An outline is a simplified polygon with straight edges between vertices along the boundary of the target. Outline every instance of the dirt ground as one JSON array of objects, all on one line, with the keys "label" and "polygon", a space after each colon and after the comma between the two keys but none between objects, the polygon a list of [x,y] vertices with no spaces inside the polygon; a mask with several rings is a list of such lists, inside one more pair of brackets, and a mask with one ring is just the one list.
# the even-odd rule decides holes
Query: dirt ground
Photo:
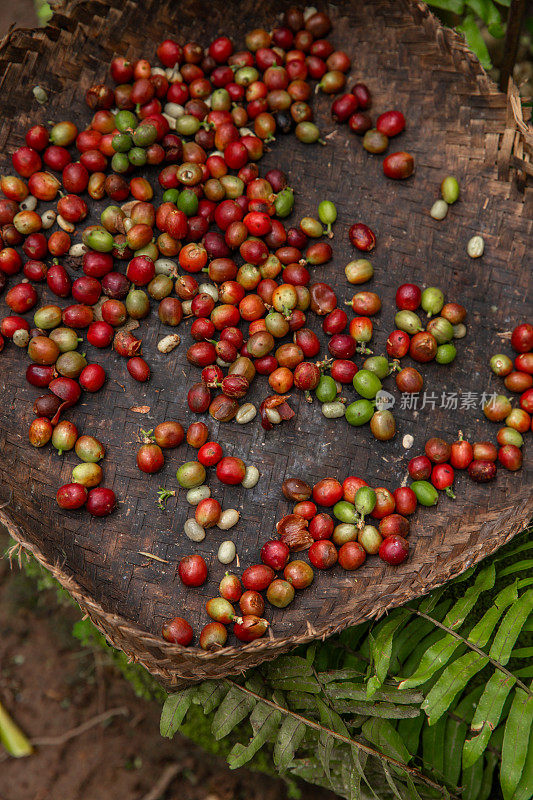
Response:
[{"label": "dirt ground", "polygon": [[[74,609],[57,610],[52,600],[36,603],[35,583],[21,575],[15,565],[11,573],[7,561],[0,559],[0,700],[30,739],[44,742],[36,747],[35,754],[25,759],[8,759],[0,745],[0,800],[203,800],[285,800],[287,792],[282,782],[246,770],[230,771],[224,761],[210,755],[182,736],[170,741],[161,738],[158,732],[160,707],[155,703],[136,698],[128,682],[106,663],[104,654],[81,646],[71,635],[72,624],[79,618]],[[305,786],[305,800],[334,800],[333,794]],[[0,551],[4,551],[7,539],[0,534]],[[91,727],[98,716],[110,715]],[[77,730],[80,725],[88,725],[84,733]]]}]

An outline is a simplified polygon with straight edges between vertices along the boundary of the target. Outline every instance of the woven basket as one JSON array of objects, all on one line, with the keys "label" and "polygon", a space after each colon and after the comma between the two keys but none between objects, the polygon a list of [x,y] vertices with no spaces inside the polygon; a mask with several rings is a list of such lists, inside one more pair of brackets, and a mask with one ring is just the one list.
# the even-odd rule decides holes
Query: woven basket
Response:
[{"label": "woven basket", "polygon": [[[340,210],[334,238],[334,266],[315,268],[314,279],[330,281],[344,300],[352,295],[342,268],[354,255],[346,239],[349,224],[362,219],[378,233],[378,245],[372,259],[384,309],[376,325],[374,351],[380,353],[393,326],[395,286],[407,280],[437,286],[469,309],[469,332],[452,367],[424,366],[427,391],[435,391],[436,409],[396,409],[399,432],[392,443],[376,443],[368,429],[350,429],[343,420],[324,421],[316,402],[310,406],[297,394],[290,399],[297,417],[266,435],[256,421],[248,426],[210,424],[212,436],[222,441],[226,451],[260,467],[262,479],[251,492],[210,482],[223,507],[240,507],[243,516],[233,534],[243,568],[257,561],[259,545],[273,532],[275,520],[290,509],[280,494],[283,477],[296,474],[312,482],[327,475],[363,474],[371,485],[399,486],[406,475],[407,452],[401,445],[405,432],[415,436],[411,455],[420,452],[428,435],[455,438],[460,427],[470,439],[495,438],[481,412],[478,395],[501,388],[487,368],[488,355],[509,348],[507,330],[532,314],[528,299],[531,233],[531,191],[517,180],[509,141],[507,102],[457,35],[441,27],[423,4],[401,0],[349,3],[341,0],[329,9],[334,20],[333,43],[353,56],[352,77],[367,81],[374,95],[374,113],[396,107],[405,110],[409,125],[397,148],[413,152],[417,166],[415,177],[403,183],[384,179],[379,158],[370,157],[345,127],[335,132],[329,116],[330,99],[316,96],[317,119],[328,136],[328,148],[306,147],[290,136],[275,144],[260,168],[285,167],[297,194],[297,215],[315,214],[318,201],[332,197]],[[134,456],[139,429],[169,418],[191,422],[184,397],[198,373],[185,362],[185,344],[165,357],[154,348],[162,333],[152,318],[139,329],[154,376],[148,385],[132,384],[123,366],[111,353],[97,354],[111,379],[96,397],[86,397],[70,416],[82,431],[98,436],[106,443],[105,484],[114,488],[122,502],[118,511],[104,521],[58,511],[54,498],[58,484],[68,481],[75,457],[30,449],[25,437],[36,392],[23,381],[24,359],[9,346],[1,356],[0,474],[13,498],[0,517],[14,538],[52,572],[109,640],[169,686],[239,672],[312,639],[323,638],[428,592],[495,550],[524,528],[533,511],[531,455],[517,475],[501,470],[494,485],[477,487],[459,475],[456,502],[443,498],[435,509],[419,511],[412,527],[410,559],[398,570],[373,558],[354,574],[337,569],[318,575],[312,588],[299,594],[292,606],[273,614],[270,636],[245,646],[234,644],[214,654],[167,644],[158,636],[163,620],[179,612],[190,619],[197,631],[207,620],[203,605],[215,592],[224,569],[213,556],[225,533],[212,531],[197,549],[208,558],[211,579],[199,590],[184,590],[176,576],[176,561],[193,548],[180,531],[189,512],[182,490],[169,501],[166,514],[156,509],[157,486],[176,488],[174,470],[194,452],[172,451],[162,474],[149,480],[136,469]],[[262,25],[270,28],[285,2],[244,2],[95,0],[68,6],[43,30],[14,30],[0,48],[1,99],[0,142],[5,164],[31,123],[72,117],[83,124],[89,117],[80,100],[89,84],[104,80],[113,54],[153,57],[157,43],[168,36],[208,43],[217,32],[229,32],[240,43],[246,30]],[[427,211],[438,196],[440,180],[449,172],[458,176],[463,195],[441,224],[431,219]],[[440,407],[440,392],[478,392],[475,408],[450,410]],[[481,232],[487,244],[484,258],[474,261],[465,254],[467,240]],[[49,93],[49,104],[40,108],[31,93],[37,83]],[[255,382],[253,402],[267,394],[263,378]],[[165,562],[150,560],[138,551],[150,552]]]}]

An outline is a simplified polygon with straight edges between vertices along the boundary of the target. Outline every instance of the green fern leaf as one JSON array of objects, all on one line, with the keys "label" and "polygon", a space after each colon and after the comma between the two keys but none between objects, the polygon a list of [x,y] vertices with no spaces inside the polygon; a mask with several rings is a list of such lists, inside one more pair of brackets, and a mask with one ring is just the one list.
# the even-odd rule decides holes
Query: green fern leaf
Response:
[{"label": "green fern leaf", "polygon": [[279,678],[271,681],[271,686],[285,691],[293,691],[314,694],[319,694],[321,690],[320,685],[312,675],[307,677]]},{"label": "green fern leaf", "polygon": [[[405,677],[403,679],[405,681],[409,680],[416,672],[425,653],[443,637],[443,632],[439,629],[435,629],[434,623],[430,622],[432,630],[427,636],[423,638],[417,646],[409,655],[402,668]],[[395,680],[402,682],[402,677],[395,676]],[[400,688],[404,688],[404,684],[400,683]],[[411,688],[407,684],[405,688]]]},{"label": "green fern leaf", "polygon": [[[460,640],[450,634],[440,635],[436,642],[423,653],[418,667],[413,675],[401,681],[400,688],[407,689],[424,684],[446,664],[461,644]],[[456,602],[445,618],[443,624],[452,630],[459,627],[473,608],[481,594],[494,586],[495,576],[495,567],[492,565],[479,573],[474,584],[468,589],[463,597]],[[476,640],[481,635],[478,626],[482,629],[490,624],[492,616],[489,611],[473,630],[469,638],[477,644]]]},{"label": "green fern leaf", "polygon": [[521,689],[516,688],[510,711],[506,722],[502,748],[502,757],[500,771],[500,782],[504,800],[511,800],[513,794],[519,785],[527,756],[529,739],[533,725],[533,695],[527,694]]},{"label": "green fern leaf", "polygon": [[385,681],[389,667],[392,653],[392,645],[394,636],[399,629],[405,625],[408,620],[408,616],[404,609],[396,609],[389,615],[387,619],[381,622],[374,628],[370,647],[371,657],[375,672],[374,680],[369,681],[367,693],[368,697],[372,696],[377,690],[381,684]]},{"label": "green fern leaf", "polygon": [[[434,631],[434,624],[432,621],[417,617],[400,631],[395,637],[393,641],[393,645],[390,670],[392,674],[397,674],[399,670],[403,667],[405,660],[411,655],[422,640],[429,634]],[[428,614],[431,613],[433,618],[441,622],[451,605],[451,601],[447,600],[431,610],[421,604],[418,609]]]},{"label": "green fern leaf", "polygon": [[444,766],[443,773],[446,783],[454,787],[458,785],[461,771],[461,755],[469,726],[464,722],[451,717],[446,719],[445,727],[444,748]]},{"label": "green fern leaf", "polygon": [[485,763],[481,784],[476,800],[488,800],[494,797],[493,792],[494,772],[499,762],[499,754],[493,752],[487,751],[484,761]]},{"label": "green fern leaf", "polygon": [[466,5],[479,17],[480,17],[490,30],[491,27],[496,30],[501,29],[501,17],[500,13],[492,1],[493,0],[466,0]]},{"label": "green fern leaf", "polygon": [[238,742],[234,746],[228,755],[227,760],[231,770],[244,766],[261,748],[269,739],[273,737],[280,726],[281,720],[281,712],[274,708],[261,702],[257,702],[250,716],[250,722],[253,731],[253,735],[248,745],[245,746]]},{"label": "green fern leaf", "polygon": [[404,800],[404,798],[400,792],[396,783],[393,778],[390,770],[387,764],[383,763],[382,765],[386,780],[391,790],[393,795],[399,800]]},{"label": "green fern leaf", "polygon": [[396,729],[387,720],[376,718],[372,718],[363,724],[362,728],[362,732],[364,736],[370,743],[375,744],[378,750],[386,755],[404,763],[406,763],[410,760],[411,756]]},{"label": "green fern leaf", "polygon": [[412,676],[401,681],[399,685],[401,690],[405,690],[425,684],[448,662],[458,648],[462,645],[461,641],[450,634],[446,634],[440,637],[438,641],[424,653],[420,662],[418,668]]},{"label": "green fern leaf", "polygon": [[398,732],[407,749],[411,755],[415,755],[419,748],[420,737],[423,726],[425,722],[425,716],[420,710],[417,718],[401,720],[397,727]]},{"label": "green fern leaf", "polygon": [[201,705],[205,716],[215,710],[214,709],[218,707],[229,690],[229,686],[224,683],[220,683],[216,681],[205,681],[197,687],[193,699],[193,703],[197,705]]},{"label": "green fern leaf", "polygon": [[282,723],[275,743],[273,755],[274,763],[278,770],[282,772],[288,768],[293,760],[296,751],[304,739],[306,732],[306,726],[295,718],[290,716],[286,716]]},{"label": "green fern leaf", "polygon": [[462,772],[462,780],[463,790],[461,796],[462,800],[477,800],[480,793],[483,780],[484,767],[483,766],[483,759],[479,759],[470,767]]},{"label": "green fern leaf", "polygon": [[[470,652],[458,658],[444,670],[428,694],[422,705],[428,716],[430,726],[435,723],[451,704],[455,696],[466,687],[468,681],[488,663],[488,658],[476,652]],[[469,634],[467,641],[481,648],[487,644],[505,608],[514,601],[517,595],[516,585],[509,585],[499,592],[493,604],[474,627]],[[520,611],[512,615],[504,629],[514,631],[520,624],[521,616]],[[502,622],[501,628],[509,616],[520,604],[521,598],[512,605]],[[520,609],[528,606],[523,602]]]},{"label": "green fern leaf", "polygon": [[533,568],[533,559],[527,559],[521,561],[515,562],[511,564],[507,567],[499,571],[499,577],[502,578],[509,575],[517,572],[526,571],[531,571]]},{"label": "green fern leaf", "polygon": [[444,619],[443,624],[452,629],[458,628],[464,621],[466,617],[474,607],[481,594],[485,591],[494,587],[496,572],[494,564],[490,564],[479,572],[473,585],[468,588],[463,597],[456,602]]},{"label": "green fern leaf", "polygon": [[527,590],[513,605],[506,614],[494,638],[493,643],[489,651],[489,656],[503,665],[507,664],[511,656],[512,650],[524,624],[533,609],[533,590]]},{"label": "green fern leaf", "polygon": [[160,732],[161,736],[171,739],[178,730],[193,700],[193,696],[196,690],[192,687],[168,696],[163,705],[160,722]]},{"label": "green fern leaf", "polygon": [[533,678],[533,666],[530,666],[515,670],[514,671],[513,675],[517,678],[527,678],[525,679]]},{"label": "green fern leaf", "polygon": [[212,731],[216,740],[220,740],[226,736],[251,713],[256,703],[254,699],[240,691],[237,687],[232,686],[229,690],[216,712],[212,724]]},{"label": "green fern leaf", "polygon": [[342,779],[345,789],[345,797],[349,800],[361,800],[361,791],[360,787],[361,783],[361,777],[353,766],[348,761],[343,761],[341,764],[341,773]]},{"label": "green fern leaf", "polygon": [[[503,561],[513,557],[513,559],[519,554],[525,552],[533,548],[533,539],[529,539],[518,546],[510,550],[506,547],[502,548],[502,550],[494,557],[494,561],[497,562]],[[500,572],[497,574],[501,574]]]},{"label": "green fern leaf", "polygon": [[463,769],[468,769],[478,760],[485,750],[493,731],[499,723],[506,699],[515,683],[515,678],[511,678],[497,671],[492,674],[485,686],[474,715],[470,730],[477,734],[466,741],[463,750]]},{"label": "green fern leaf", "polygon": [[[336,701],[340,699],[347,699],[355,701],[366,701],[367,697],[364,683],[342,682],[344,683],[333,683],[325,686],[325,690],[328,696],[332,701]],[[423,699],[423,694],[420,692],[413,692],[403,691],[396,687],[385,684],[374,694],[374,701],[384,701],[392,703],[405,704],[419,704]]]},{"label": "green fern leaf", "polygon": [[432,7],[438,8],[451,13],[459,15],[463,14],[464,6],[464,0],[429,0],[428,4]]},{"label": "green fern leaf", "polygon": [[306,692],[316,694],[320,693],[321,688],[314,675],[314,671],[312,666],[306,659],[299,656],[282,656],[267,666],[267,672],[269,680],[272,686],[279,689]]},{"label": "green fern leaf", "polygon": [[[429,649],[422,659],[419,667],[415,674],[400,684],[400,688],[407,688],[427,682],[450,658],[463,642],[450,634],[446,634],[442,639]],[[483,647],[488,641],[505,608],[515,601],[517,597],[517,588],[515,584],[511,584],[498,593],[493,605],[489,608],[478,623],[473,628],[465,641],[474,644],[479,647]],[[445,670],[438,682],[441,687],[446,681],[447,670]],[[454,663],[461,661],[460,657]]]},{"label": "green fern leaf", "polygon": [[316,704],[314,695],[295,691],[288,691],[286,695],[287,701],[291,710],[300,711],[308,711],[312,717],[314,712],[316,712]]},{"label": "green fern leaf", "polygon": [[512,797],[512,800],[531,800],[533,781],[533,725],[530,731],[528,751],[527,752],[525,764],[520,781]]},{"label": "green fern leaf", "polygon": [[338,670],[331,670],[318,673],[319,680],[324,685],[334,682],[341,681],[349,681],[353,679],[360,679],[365,676],[361,671],[352,669],[340,669]]},{"label": "green fern leaf", "polygon": [[368,759],[368,754],[361,751],[354,747],[351,748],[352,754],[352,761],[355,769],[360,779],[364,782],[370,793],[375,800],[380,800],[374,789],[370,783],[365,770]]},{"label": "green fern leaf", "polygon": [[[316,698],[317,707],[321,724],[331,730],[341,733],[345,735],[349,735],[346,728],[339,715],[323,702],[320,698]],[[327,731],[321,731],[319,735],[317,753],[328,781],[331,781],[330,766],[330,761],[334,743],[333,737],[330,736]]]},{"label": "green fern leaf", "polygon": [[422,732],[422,755],[425,768],[431,771],[437,778],[441,778],[444,773],[444,753],[446,726],[446,719],[442,718],[433,726],[424,726]]},{"label": "green fern leaf", "polygon": [[407,786],[406,785],[407,795],[409,800],[422,800],[422,799],[410,775],[406,774],[405,778]]},{"label": "green fern leaf", "polygon": [[511,653],[511,658],[519,658],[517,659],[526,658],[530,659],[533,658],[533,647],[524,647],[520,648],[515,648]]},{"label": "green fern leaf", "polygon": [[266,665],[266,672],[270,680],[275,680],[279,679],[309,676],[313,674],[313,668],[306,658],[299,656],[286,656],[282,655],[275,660]]},{"label": "green fern leaf", "polygon": [[464,689],[470,679],[489,663],[488,657],[484,657],[475,652],[470,652],[460,657],[446,668],[428,694],[422,705],[428,717],[428,723],[431,727],[438,721],[449,707],[458,693]]}]

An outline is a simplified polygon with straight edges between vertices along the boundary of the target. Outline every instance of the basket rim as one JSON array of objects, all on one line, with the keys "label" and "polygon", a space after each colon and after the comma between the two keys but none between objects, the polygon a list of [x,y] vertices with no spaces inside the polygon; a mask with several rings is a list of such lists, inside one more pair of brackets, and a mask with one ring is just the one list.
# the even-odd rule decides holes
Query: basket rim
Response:
[{"label": "basket rim", "polygon": [[[119,648],[157,677],[175,684],[178,678],[187,681],[198,681],[204,678],[192,675],[185,676],[177,661],[186,654],[190,662],[194,659],[204,664],[222,659],[261,653],[262,660],[273,659],[292,646],[308,643],[318,638],[323,640],[343,630],[350,625],[359,623],[349,611],[339,624],[316,629],[308,622],[308,632],[277,638],[273,636],[211,652],[170,643],[116,613],[106,611],[100,602],[91,597],[74,578],[65,571],[64,564],[50,562],[40,549],[11,517],[5,508],[0,510],[0,519],[19,548],[29,552],[63,587],[113,646]],[[423,26],[428,38],[435,41],[456,70],[464,72],[475,79],[483,96],[502,95],[497,85],[486,72],[461,35],[442,24],[422,0],[403,0],[403,10],[413,18],[413,25]],[[60,13],[56,11],[45,28],[12,28],[0,41],[0,64],[6,64],[6,49],[21,35],[30,34],[53,44],[54,39],[53,30],[60,32],[70,19],[69,15],[78,8],[88,16],[95,14],[95,7],[110,8],[103,0],[69,0]],[[449,581],[494,552],[527,527],[528,521],[533,515],[533,493],[526,499],[527,519],[510,525],[500,538],[488,547],[477,544],[473,553],[460,564],[450,567],[426,585],[420,597]],[[365,613],[365,620],[376,619],[412,598],[397,596]],[[153,663],[154,656],[176,659],[175,667],[180,671],[175,673]],[[129,637],[130,648],[112,634],[107,626]],[[79,19],[74,22],[83,28],[88,24]],[[231,666],[228,673],[239,672],[238,668]],[[512,183],[507,175],[501,182]],[[516,123],[516,108],[511,106]]]},{"label": "basket rim", "polygon": [[[192,648],[170,643],[129,621],[119,614],[106,611],[100,603],[89,596],[75,579],[66,573],[58,563],[53,564],[46,558],[38,547],[26,539],[19,525],[14,522],[4,509],[0,509],[0,521],[20,547],[30,552],[43,567],[47,569],[87,615],[113,646],[125,651],[123,646],[117,643],[101,623],[105,621],[128,634],[133,635],[145,646],[157,647],[171,657],[185,654],[196,657],[199,661],[207,662],[219,659],[221,655],[227,657],[262,651],[271,652],[271,658],[276,658],[286,646],[306,644],[318,638],[323,640],[343,630],[351,624],[357,624],[350,613],[337,625],[316,630],[308,622],[308,633],[280,638],[263,638],[237,646],[226,647],[216,651],[204,651],[196,647]],[[528,515],[524,522],[519,522],[511,527],[502,538],[488,547],[478,545],[477,552],[455,569],[449,570],[426,586],[420,597],[441,586],[460,575],[468,569],[494,553],[513,538],[526,529],[533,514],[533,491],[527,503]],[[394,608],[403,604],[401,598],[396,597],[367,616],[367,619],[378,619]],[[153,673],[154,669],[143,662],[143,657],[138,653],[128,653],[136,662],[140,663]],[[169,679],[172,675],[166,670],[157,670],[162,678]],[[199,680],[194,676],[190,676],[190,680]]]}]

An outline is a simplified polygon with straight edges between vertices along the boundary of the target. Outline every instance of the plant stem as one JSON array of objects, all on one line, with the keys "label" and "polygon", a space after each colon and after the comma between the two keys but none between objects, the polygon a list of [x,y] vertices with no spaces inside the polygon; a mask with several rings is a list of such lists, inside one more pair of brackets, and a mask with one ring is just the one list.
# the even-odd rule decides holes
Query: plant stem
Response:
[{"label": "plant stem", "polygon": [[407,765],[393,758],[383,754],[371,747],[334,731],[318,723],[279,705],[273,701],[267,699],[230,679],[226,678],[226,682],[235,687],[245,694],[260,702],[264,703],[285,715],[293,717],[308,727],[331,736],[349,746],[354,747],[366,753],[390,764],[410,774],[413,778],[438,791],[444,796],[460,800],[458,796],[446,790],[442,786],[428,778],[418,770]]},{"label": "plant stem", "polygon": [[0,703],[0,741],[10,755],[16,758],[26,757],[33,753],[33,748],[29,740]]},{"label": "plant stem", "polygon": [[457,633],[452,629],[446,626],[433,618],[429,615],[416,609],[404,609],[415,614],[431,622],[438,627],[462,642],[474,651],[489,661],[495,668],[499,670],[508,677],[512,678],[516,681],[516,685],[526,692],[529,696],[533,696],[533,691],[510,671],[500,663],[494,659],[490,657],[487,653],[464,637]]}]

